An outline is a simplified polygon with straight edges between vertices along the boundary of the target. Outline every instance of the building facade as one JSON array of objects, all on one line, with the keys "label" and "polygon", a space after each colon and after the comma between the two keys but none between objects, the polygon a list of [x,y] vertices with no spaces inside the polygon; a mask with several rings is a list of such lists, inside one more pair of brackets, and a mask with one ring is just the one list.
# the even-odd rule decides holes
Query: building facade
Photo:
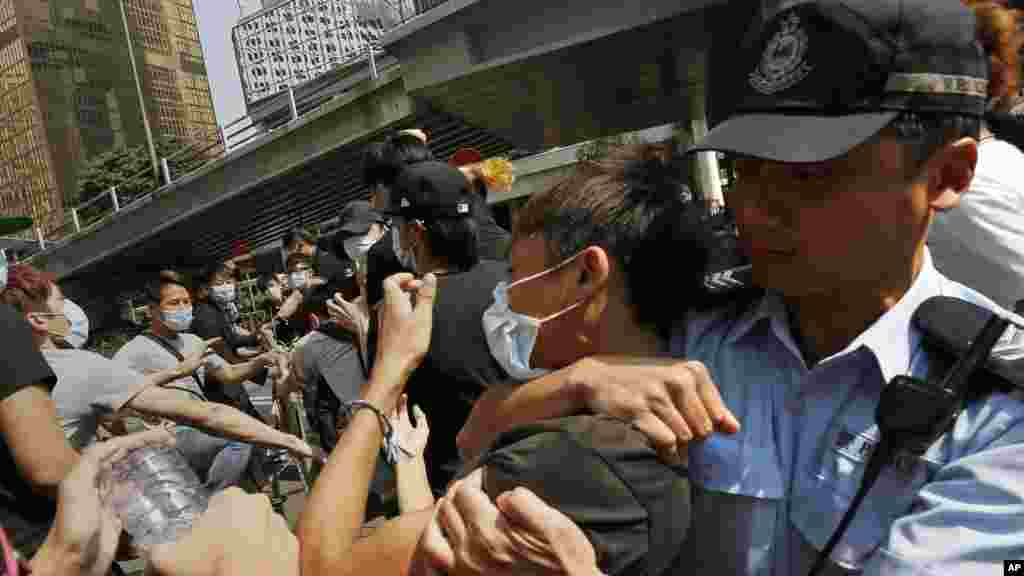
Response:
[{"label": "building facade", "polygon": [[[32,216],[46,236],[68,225],[68,210],[78,202],[77,179],[79,170],[90,157],[120,146],[146,146],[142,109],[147,113],[154,139],[169,136],[216,156],[221,138],[216,119],[191,0],[0,0],[0,213]],[[133,73],[125,31],[125,18],[131,35],[143,96],[141,104]]]},{"label": "building facade", "polygon": [[414,14],[416,9],[413,0],[263,0],[264,9],[241,19],[232,34],[246,104],[250,105],[317,77],[334,68],[367,56],[370,49],[377,50],[379,37],[388,29]]}]

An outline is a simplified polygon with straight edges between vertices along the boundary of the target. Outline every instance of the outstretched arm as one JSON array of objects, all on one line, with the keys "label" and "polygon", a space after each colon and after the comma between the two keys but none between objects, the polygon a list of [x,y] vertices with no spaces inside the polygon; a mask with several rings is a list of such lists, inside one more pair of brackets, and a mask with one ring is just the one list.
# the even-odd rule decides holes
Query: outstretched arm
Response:
[{"label": "outstretched arm", "polygon": [[157,387],[144,390],[128,403],[128,407],[144,413],[151,414],[196,427],[218,436],[253,444],[287,449],[294,454],[304,457],[311,457],[313,453],[311,448],[298,437],[278,431],[232,407],[222,404],[194,400],[174,391]]},{"label": "outstretched arm", "polygon": [[[300,520],[299,531],[302,573],[309,576],[367,573],[403,573],[412,550],[397,550],[381,536],[370,541],[379,543],[355,545],[365,513],[366,501],[383,437],[382,422],[375,411],[364,408],[356,410],[320,476]],[[385,301],[381,310],[380,343],[377,360],[362,400],[388,415],[395,409],[408,377],[424,357],[429,347],[436,279],[430,274],[419,282],[409,274],[400,274],[384,280]],[[403,537],[394,540],[413,544],[419,537],[414,525],[408,534],[400,530]],[[381,570],[369,569],[365,563],[357,562],[355,558],[366,558]],[[389,558],[397,563],[386,570],[380,563]],[[414,307],[408,294],[416,292]],[[380,555],[380,551],[391,551],[393,556]]]}]

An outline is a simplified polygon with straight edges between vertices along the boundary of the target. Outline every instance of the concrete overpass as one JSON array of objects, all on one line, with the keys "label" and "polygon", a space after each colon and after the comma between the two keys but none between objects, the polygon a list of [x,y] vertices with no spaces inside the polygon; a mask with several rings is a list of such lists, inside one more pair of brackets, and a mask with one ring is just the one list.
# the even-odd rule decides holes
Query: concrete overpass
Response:
[{"label": "concrete overpass", "polygon": [[394,66],[380,71],[377,78],[361,77],[346,94],[336,97],[316,110],[225,156],[192,175],[129,206],[79,234],[32,257],[31,263],[56,275],[69,296],[88,308],[96,323],[120,313],[117,295],[135,290],[156,271],[169,267],[191,269],[229,256],[236,241],[254,249],[277,240],[291,227],[315,224],[334,216],[346,202],[367,196],[359,175],[360,156],[364,145],[387,131],[422,126],[431,136],[431,146],[438,155],[445,156],[464,146],[474,146],[489,156],[508,152],[511,144],[446,114],[414,101],[405,88],[403,68]]},{"label": "concrete overpass", "polygon": [[[727,76],[739,66],[737,51],[754,16],[778,0],[646,0],[639,2],[568,0],[553,3],[545,0],[451,0],[390,31],[383,40],[384,48],[407,69],[406,86],[411,94],[435,107],[457,115],[524,148],[543,149],[673,122],[704,124],[705,117],[715,122],[731,105]],[[705,107],[706,93],[714,85],[715,97]],[[707,127],[691,126],[697,134]]]},{"label": "concrete overpass", "polygon": [[[358,158],[363,145],[385,131],[418,126],[430,132],[435,153],[443,157],[462,146],[475,146],[488,156],[514,149],[539,150],[679,121],[698,136],[730,107],[729,90],[720,72],[735,68],[736,49],[743,40],[746,25],[767,0],[649,0],[631,4],[569,0],[553,5],[543,0],[449,0],[395,29],[384,40],[385,49],[400,65],[382,69],[375,78],[368,69],[354,76],[347,88],[317,110],[238,150],[89,230],[34,257],[34,263],[58,275],[70,296],[113,315],[112,292],[136,288],[142,279],[167,266],[191,267],[226,257],[237,240],[254,249],[277,240],[287,228],[327,220],[351,199],[366,195],[358,179]],[[538,176],[527,181],[538,187],[568,169],[538,169]],[[516,193],[524,192],[527,180],[521,180]],[[706,98],[711,86],[717,95]]]}]

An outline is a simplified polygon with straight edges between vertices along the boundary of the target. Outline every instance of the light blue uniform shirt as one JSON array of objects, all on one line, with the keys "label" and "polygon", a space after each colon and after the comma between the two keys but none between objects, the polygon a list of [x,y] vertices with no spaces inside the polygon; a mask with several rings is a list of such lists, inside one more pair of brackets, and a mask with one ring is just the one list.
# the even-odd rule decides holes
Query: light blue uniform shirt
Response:
[{"label": "light blue uniform shirt", "polygon": [[[996,310],[989,299],[938,274],[927,254],[923,268],[904,298],[845,349],[808,370],[793,339],[781,297],[771,293],[745,311],[719,311],[690,318],[685,331],[673,339],[672,354],[705,362],[727,405],[743,426],[736,436],[718,435],[690,446],[690,473],[695,495],[690,537],[685,555],[692,574],[762,576],[804,576],[838,524],[858,488],[867,459],[878,437],[874,414],[883,386],[896,375],[927,376],[928,358],[910,318],[917,307],[932,295],[952,295]],[[993,394],[965,409],[951,432],[930,448],[922,460],[887,468],[867,496],[835,552],[826,574],[973,576],[1002,575],[1002,560],[1024,558],[1024,402],[1016,395]],[[1000,346],[1011,346],[1023,336],[1011,327]]]}]

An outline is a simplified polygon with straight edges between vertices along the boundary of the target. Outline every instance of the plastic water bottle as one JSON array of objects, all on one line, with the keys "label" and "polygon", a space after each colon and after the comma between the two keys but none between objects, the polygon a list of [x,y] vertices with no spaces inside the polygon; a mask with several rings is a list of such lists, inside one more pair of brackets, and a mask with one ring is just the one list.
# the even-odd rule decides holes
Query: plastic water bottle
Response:
[{"label": "plastic water bottle", "polygon": [[105,503],[113,509],[138,548],[146,550],[155,545],[176,541],[190,529],[194,521],[206,510],[209,496],[181,453],[175,448],[163,446],[147,446],[129,452],[122,458],[112,464],[101,479]]}]

